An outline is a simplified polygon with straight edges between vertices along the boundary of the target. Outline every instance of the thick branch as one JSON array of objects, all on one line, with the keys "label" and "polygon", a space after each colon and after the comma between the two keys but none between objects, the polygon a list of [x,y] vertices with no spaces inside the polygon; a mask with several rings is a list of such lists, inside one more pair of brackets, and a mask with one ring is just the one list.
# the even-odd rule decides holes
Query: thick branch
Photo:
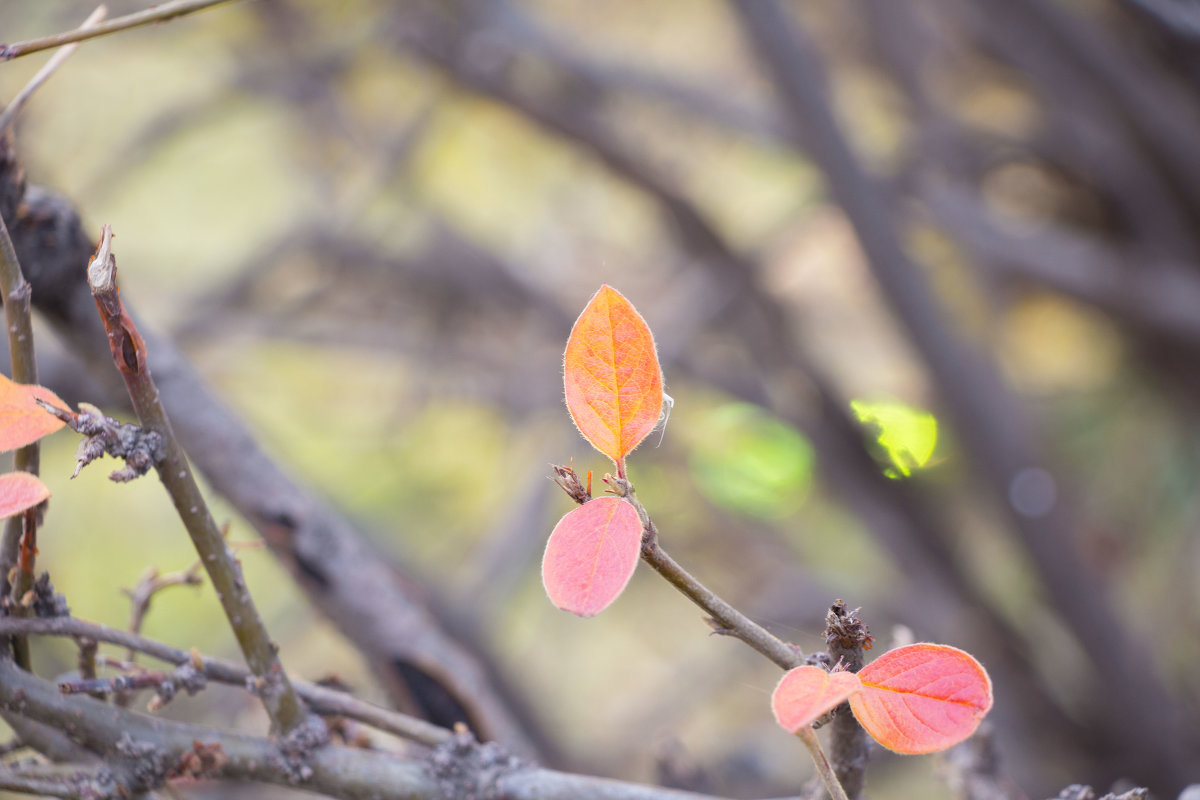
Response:
[{"label": "thick branch", "polygon": [[475,745],[466,737],[456,738],[424,761],[405,759],[389,752],[332,746],[308,749],[301,742],[277,741],[167,720],[105,705],[85,696],[64,696],[53,685],[16,668],[10,660],[0,658],[0,709],[20,712],[23,716],[70,730],[77,741],[107,757],[107,765],[118,770],[118,789],[130,793],[156,787],[170,775],[247,780],[301,788],[339,798],[391,800],[442,800],[447,797],[493,797],[502,800],[564,800],[582,798],[602,800],[718,800],[707,796],[527,767],[493,745]]}]

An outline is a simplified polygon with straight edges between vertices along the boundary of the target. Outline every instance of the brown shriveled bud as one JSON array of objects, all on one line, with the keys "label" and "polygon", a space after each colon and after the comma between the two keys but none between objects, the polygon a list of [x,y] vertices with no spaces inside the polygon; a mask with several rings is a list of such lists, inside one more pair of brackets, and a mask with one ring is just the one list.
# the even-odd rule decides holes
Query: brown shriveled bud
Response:
[{"label": "brown shriveled bud", "polygon": [[582,504],[592,499],[591,494],[581,481],[579,477],[570,466],[552,465],[554,473],[551,478],[561,488],[577,503]]}]

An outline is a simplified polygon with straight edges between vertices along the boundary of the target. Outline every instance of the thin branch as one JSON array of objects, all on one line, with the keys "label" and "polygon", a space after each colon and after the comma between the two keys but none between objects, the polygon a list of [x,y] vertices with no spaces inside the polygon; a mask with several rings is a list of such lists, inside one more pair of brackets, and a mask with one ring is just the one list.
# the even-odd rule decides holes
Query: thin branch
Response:
[{"label": "thin branch", "polygon": [[[0,136],[12,124],[24,106],[33,95],[74,52],[78,47],[78,43],[73,43],[63,47],[51,57],[0,114]],[[107,6],[99,5],[80,27],[80,30],[86,30],[94,26],[107,16]]]},{"label": "thin branch", "polygon": [[822,781],[833,800],[848,800],[846,793],[839,782],[837,777],[821,746],[815,731],[810,727],[803,727],[795,733],[807,748]]},{"label": "thin branch", "polygon": [[106,23],[7,45],[0,45],[0,61],[6,61],[35,52],[95,38],[140,26],[165,21],[202,10],[231,0],[172,0],[135,13],[114,19]]},{"label": "thin branch", "polygon": [[[736,637],[785,670],[803,664],[804,654],[797,646],[783,641],[752,620],[704,585],[668,555],[658,542],[658,532],[648,513],[637,498],[633,485],[625,478],[606,476],[605,480],[616,495],[625,499],[637,512],[643,527],[641,558],[694,603],[707,612],[715,623],[714,627],[718,632]],[[559,478],[572,470],[560,466],[555,468],[559,485],[563,485]],[[573,483],[578,484],[578,478],[574,477]]]},{"label": "thin branch", "polygon": [[[218,658],[197,655],[133,633],[68,617],[26,619],[0,618],[0,635],[28,634],[67,637],[85,637],[125,648],[177,666],[198,662],[205,677],[218,682],[244,687],[253,674],[244,667]],[[425,745],[434,746],[448,742],[453,735],[449,730],[412,717],[371,704],[346,693],[297,680],[294,685],[296,691],[318,714],[344,716],[386,732]]]},{"label": "thin branch", "polygon": [[176,439],[148,367],[144,341],[122,303],[116,281],[116,266],[112,248],[112,230],[105,224],[101,243],[87,268],[88,282],[107,333],[114,362],[122,377],[141,424],[161,437],[161,450],[154,465],[208,573],[219,600],[246,659],[259,682],[259,690],[275,729],[284,734],[303,726],[308,715],[292,687],[246,586],[239,563],[232,555],[191,472],[186,456]]},{"label": "thin branch", "polygon": [[[3,302],[13,381],[24,384],[36,384],[38,380],[31,316],[31,286],[24,278],[14,246],[4,221],[0,218],[0,294]],[[14,615],[25,616],[31,612],[20,602],[33,585],[33,562],[37,521],[41,515],[38,509],[10,517],[5,524],[0,544],[0,594]],[[37,441],[17,449],[13,459],[14,470],[38,474],[40,462],[40,447]],[[12,641],[14,657],[23,668],[30,669],[29,652],[25,641],[19,637]],[[0,137],[6,136],[0,128]]]},{"label": "thin branch", "polygon": [[[195,587],[203,583],[200,575],[201,563],[197,561],[184,570],[161,575],[157,567],[150,567],[144,572],[135,588],[122,590],[131,599],[129,630],[134,633],[140,633],[143,621],[153,598],[157,593],[172,586],[191,585]],[[125,657],[130,661],[134,661],[134,652],[131,648]]]}]

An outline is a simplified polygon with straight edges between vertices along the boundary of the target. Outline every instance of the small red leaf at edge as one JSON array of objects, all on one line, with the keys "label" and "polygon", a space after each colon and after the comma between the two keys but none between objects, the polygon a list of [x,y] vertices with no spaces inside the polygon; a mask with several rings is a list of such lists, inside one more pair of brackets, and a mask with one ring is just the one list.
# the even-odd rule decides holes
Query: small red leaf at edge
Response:
[{"label": "small red leaf at edge", "polygon": [[22,512],[35,506],[50,496],[49,488],[35,475],[21,470],[0,475],[0,518],[6,518]]},{"label": "small red leaf at edge", "polygon": [[619,464],[657,425],[662,409],[663,380],[652,334],[646,322],[627,299],[609,285],[602,285],[575,322],[564,355],[564,386],[568,410],[579,431],[597,449]]},{"label": "small red leaf at edge", "polygon": [[862,687],[857,674],[845,671],[827,672],[819,667],[809,665],[795,668],[784,674],[772,696],[772,708],[778,723],[787,731],[794,733],[810,725],[821,716],[849,698]]},{"label": "small red leaf at edge", "polygon": [[62,408],[67,408],[66,404],[51,391],[41,386],[15,383],[0,373],[0,452],[6,451],[25,446],[63,427],[64,423],[36,403],[35,397]]},{"label": "small red leaf at edge", "polygon": [[565,515],[555,527],[548,541],[542,564],[543,583],[551,602],[559,608],[584,617],[594,616],[614,601],[627,584],[635,569],[640,551],[642,528],[638,515],[631,505],[616,497],[600,497],[587,502]]},{"label": "small red leaf at edge", "polygon": [[922,643],[891,650],[866,666],[858,674],[863,690],[850,698],[851,708],[864,729],[883,746],[900,753],[917,754],[939,751],[964,740],[972,734],[993,704],[991,680],[981,664],[966,652],[950,646]]}]

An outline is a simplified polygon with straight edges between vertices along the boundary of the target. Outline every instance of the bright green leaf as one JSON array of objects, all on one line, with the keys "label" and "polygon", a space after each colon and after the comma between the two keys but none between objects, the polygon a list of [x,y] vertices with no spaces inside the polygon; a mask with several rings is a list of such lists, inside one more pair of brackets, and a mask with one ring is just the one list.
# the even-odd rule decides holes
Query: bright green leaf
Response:
[{"label": "bright green leaf", "polygon": [[913,471],[926,465],[932,456],[937,443],[937,420],[931,413],[893,401],[871,401],[853,400],[849,405],[859,421],[877,431],[876,440],[886,455],[889,465],[883,470],[888,477],[897,478],[911,475]]}]

